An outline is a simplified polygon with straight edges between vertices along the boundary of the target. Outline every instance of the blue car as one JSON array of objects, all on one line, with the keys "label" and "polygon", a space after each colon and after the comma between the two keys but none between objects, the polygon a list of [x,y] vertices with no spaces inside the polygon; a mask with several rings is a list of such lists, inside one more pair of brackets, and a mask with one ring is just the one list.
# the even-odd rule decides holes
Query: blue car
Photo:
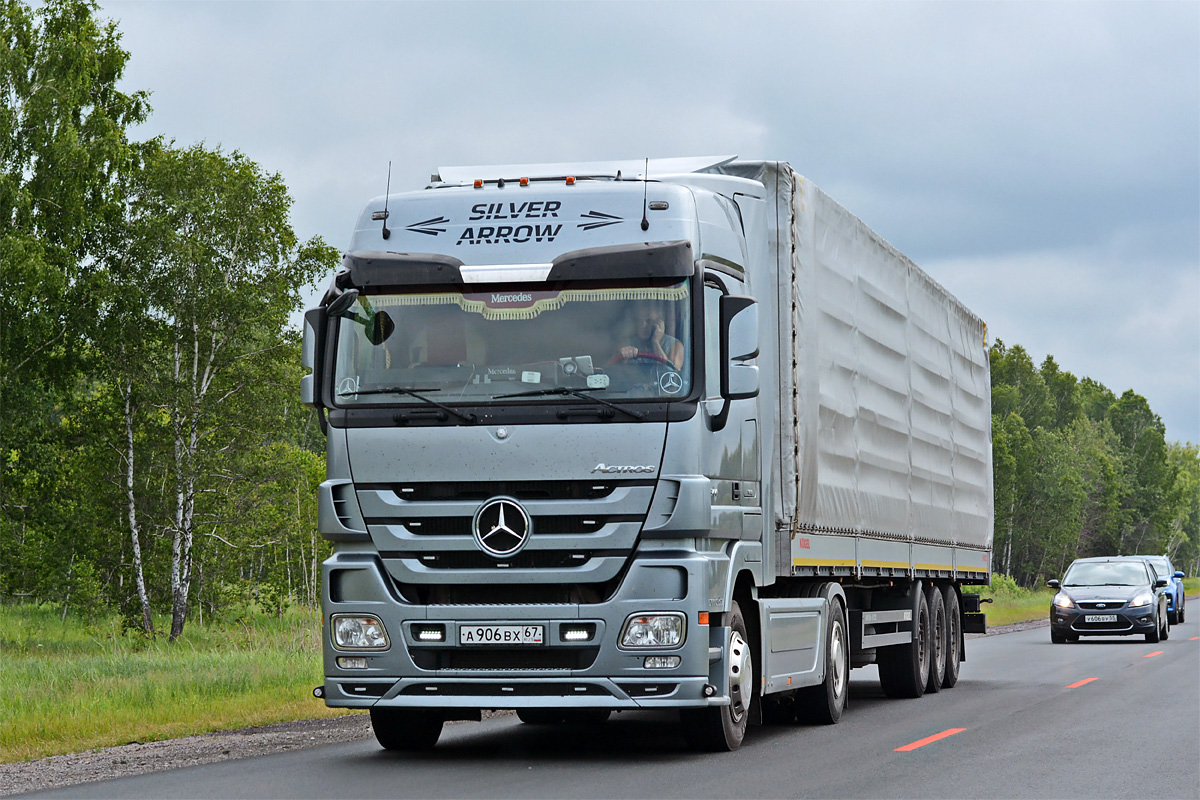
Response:
[{"label": "blue car", "polygon": [[1168,616],[1171,624],[1178,624],[1184,622],[1185,610],[1185,594],[1183,582],[1184,572],[1175,570],[1168,557],[1164,556],[1142,556],[1154,569],[1158,577],[1168,579],[1168,584],[1164,591],[1168,598]]}]

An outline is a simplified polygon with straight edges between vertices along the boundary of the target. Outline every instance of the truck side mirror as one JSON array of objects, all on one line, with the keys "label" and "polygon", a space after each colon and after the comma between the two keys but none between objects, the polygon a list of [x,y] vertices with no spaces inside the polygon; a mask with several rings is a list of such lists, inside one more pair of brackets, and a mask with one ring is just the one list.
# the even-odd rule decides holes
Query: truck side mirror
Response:
[{"label": "truck side mirror", "polygon": [[754,298],[738,295],[723,295],[720,299],[720,312],[721,396],[727,400],[736,400],[756,397],[759,392],[758,366],[743,363],[757,357],[759,352],[757,303]]},{"label": "truck side mirror", "polygon": [[328,318],[324,309],[318,308],[307,311],[304,316],[304,322],[302,344],[302,365],[312,370],[310,374],[303,376],[300,383],[301,402],[316,409],[321,407],[318,394],[324,358],[324,346]]}]

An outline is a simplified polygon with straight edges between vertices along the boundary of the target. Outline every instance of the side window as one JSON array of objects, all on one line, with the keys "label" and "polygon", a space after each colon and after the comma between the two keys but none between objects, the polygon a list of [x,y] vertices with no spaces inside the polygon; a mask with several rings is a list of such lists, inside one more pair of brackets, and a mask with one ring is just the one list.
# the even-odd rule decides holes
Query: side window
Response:
[{"label": "side window", "polygon": [[720,298],[724,293],[721,287],[707,282],[704,286],[704,331],[705,397],[715,398],[720,396]]}]

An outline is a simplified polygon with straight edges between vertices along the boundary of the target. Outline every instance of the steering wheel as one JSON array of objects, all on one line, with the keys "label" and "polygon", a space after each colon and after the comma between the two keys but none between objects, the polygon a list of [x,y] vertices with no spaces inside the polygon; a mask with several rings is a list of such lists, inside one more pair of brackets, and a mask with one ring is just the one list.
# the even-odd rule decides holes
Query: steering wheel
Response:
[{"label": "steering wheel", "polygon": [[644,351],[639,351],[636,355],[623,360],[626,361],[646,361],[663,364],[669,367],[670,369],[675,370],[674,364],[668,359],[655,353]]}]

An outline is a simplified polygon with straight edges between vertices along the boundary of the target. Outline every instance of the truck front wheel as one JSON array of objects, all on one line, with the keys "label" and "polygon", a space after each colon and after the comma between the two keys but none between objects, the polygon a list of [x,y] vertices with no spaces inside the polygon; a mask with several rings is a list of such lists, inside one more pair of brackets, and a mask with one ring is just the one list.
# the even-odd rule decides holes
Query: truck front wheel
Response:
[{"label": "truck front wheel", "polygon": [[797,720],[822,724],[835,724],[840,720],[846,704],[849,673],[849,642],[845,614],[840,602],[831,599],[826,650],[826,668],[824,681],[820,684],[802,689],[797,692]]},{"label": "truck front wheel", "polygon": [[734,600],[729,615],[729,637],[726,656],[726,668],[731,700],[728,705],[697,709],[688,709],[681,712],[681,720],[685,736],[693,749],[716,752],[737,750],[741,744],[747,728],[754,683],[753,653],[740,607]]},{"label": "truck front wheel", "polygon": [[398,751],[408,751],[427,750],[433,748],[440,736],[444,722],[444,716],[440,712],[422,709],[370,708],[370,715],[373,731],[378,742],[384,749]]}]

